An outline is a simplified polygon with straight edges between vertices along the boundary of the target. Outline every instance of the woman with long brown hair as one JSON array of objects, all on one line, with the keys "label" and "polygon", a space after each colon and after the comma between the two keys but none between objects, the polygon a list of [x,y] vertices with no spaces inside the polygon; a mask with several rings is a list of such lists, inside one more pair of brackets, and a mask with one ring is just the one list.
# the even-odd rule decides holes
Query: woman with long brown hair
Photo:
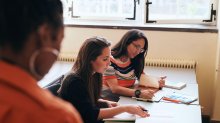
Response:
[{"label": "woman with long brown hair", "polygon": [[[111,64],[108,68],[104,74],[103,80],[103,84],[105,88],[103,90],[102,96],[107,99],[114,100],[116,101],[118,95],[129,96],[134,96],[138,98],[145,98],[149,99],[153,97],[154,95],[154,91],[150,90],[145,90],[133,89],[131,88],[134,84],[136,80],[140,80],[141,77],[147,77],[147,75],[143,72],[144,68],[145,60],[145,56],[147,55],[148,47],[148,42],[147,38],[141,30],[133,29],[127,32],[116,45],[114,45],[111,51],[112,56],[111,57]],[[166,77],[162,77],[158,82],[153,83],[155,88],[159,88],[163,87],[165,83],[164,78]],[[116,95],[116,97],[115,97],[111,95]],[[147,84],[151,82],[146,82]],[[149,86],[151,85],[147,85],[145,86]]]},{"label": "woman with long brown hair", "polygon": [[114,102],[107,101],[101,100],[108,103],[108,107],[104,108],[99,108],[100,94],[102,87],[102,74],[108,67],[110,63],[110,43],[106,39],[98,37],[94,37],[86,40],[83,44],[80,49],[75,63],[74,64],[72,71],[65,79],[62,84],[61,89],[59,96],[65,100],[71,102],[77,109],[80,113],[85,123],[93,123],[102,122],[101,120],[105,118],[110,118],[114,116],[123,112],[127,112],[132,114],[136,114],[142,117],[148,116],[147,112],[143,111],[143,108],[140,106],[129,105],[119,106]]}]

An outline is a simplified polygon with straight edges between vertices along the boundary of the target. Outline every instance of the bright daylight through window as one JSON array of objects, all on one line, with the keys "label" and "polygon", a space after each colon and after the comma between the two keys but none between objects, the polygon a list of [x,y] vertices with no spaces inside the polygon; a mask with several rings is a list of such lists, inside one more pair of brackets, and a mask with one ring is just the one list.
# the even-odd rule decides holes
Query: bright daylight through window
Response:
[{"label": "bright daylight through window", "polygon": [[75,20],[86,20],[89,22],[99,20],[105,22],[106,20],[111,21],[116,21],[120,22],[124,21],[137,22],[141,24],[150,23],[182,23],[205,24],[212,24],[216,22],[216,12],[217,4],[216,0],[62,0],[64,7],[64,20],[72,20],[73,24]]}]

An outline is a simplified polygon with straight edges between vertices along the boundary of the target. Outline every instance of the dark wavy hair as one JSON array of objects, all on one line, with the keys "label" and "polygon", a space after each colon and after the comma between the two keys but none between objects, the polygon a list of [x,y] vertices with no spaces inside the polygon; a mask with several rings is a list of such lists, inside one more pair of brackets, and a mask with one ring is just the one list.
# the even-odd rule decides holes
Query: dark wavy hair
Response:
[{"label": "dark wavy hair", "polygon": [[128,55],[127,48],[128,45],[135,41],[139,39],[144,39],[145,43],[144,48],[145,52],[138,54],[135,58],[131,59],[132,65],[133,63],[134,69],[136,71],[134,71],[137,78],[140,79],[140,76],[143,71],[144,68],[145,58],[147,54],[148,48],[148,41],[146,37],[142,31],[135,29],[131,29],[133,30],[128,31],[121,39],[117,44],[113,46],[112,51],[112,56],[115,58],[120,58],[121,56]]},{"label": "dark wavy hair", "polygon": [[48,24],[52,31],[53,31],[51,35],[53,39],[56,38],[57,33],[58,29],[59,28],[63,26],[63,9],[62,4],[60,0],[0,0],[0,48],[6,46],[4,45],[8,45],[16,52],[17,52],[21,51],[24,45],[29,37],[30,34],[35,33],[40,26],[44,24]]},{"label": "dark wavy hair", "polygon": [[97,57],[101,55],[104,48],[109,47],[111,44],[106,39],[98,37],[94,37],[86,40],[83,44],[80,49],[75,63],[73,67],[74,74],[75,74],[81,78],[86,84],[90,97],[94,105],[98,105],[98,102],[97,102],[100,96],[102,85],[102,74],[100,73],[95,73],[94,75],[93,71],[91,61],[95,61],[97,58]]}]

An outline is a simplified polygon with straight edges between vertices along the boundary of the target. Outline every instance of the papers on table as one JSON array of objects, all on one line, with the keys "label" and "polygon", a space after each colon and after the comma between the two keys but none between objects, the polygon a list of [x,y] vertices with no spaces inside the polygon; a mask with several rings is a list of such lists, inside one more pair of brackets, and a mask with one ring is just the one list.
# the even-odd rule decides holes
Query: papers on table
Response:
[{"label": "papers on table", "polygon": [[[159,88],[159,83],[158,83],[161,78],[159,77],[147,75],[143,74],[142,76],[141,74],[139,85],[149,87]],[[168,81],[170,80],[165,79],[165,87],[174,89],[178,89],[179,90],[185,87],[186,87],[186,83],[184,82],[172,81]]]},{"label": "papers on table", "polygon": [[104,119],[105,122],[107,123],[126,122],[130,122],[134,121],[136,122],[143,123],[149,121],[147,122],[152,122],[157,123],[157,121],[162,122],[162,121],[166,122],[171,123],[174,121],[174,114],[170,113],[168,113],[165,111],[149,111],[150,115],[149,117],[143,118],[136,115],[131,114],[127,113],[122,113],[113,117],[113,118]]},{"label": "papers on table", "polygon": [[182,82],[176,82],[166,81],[165,84],[164,88],[165,87],[174,89],[178,89],[179,90],[185,87],[186,87],[186,83]]},{"label": "papers on table", "polygon": [[124,112],[126,113],[122,113],[118,115],[117,115],[112,118],[102,119],[105,121],[116,121],[114,122],[119,121],[135,121],[136,119],[136,115],[131,114]]},{"label": "papers on table", "polygon": [[138,117],[140,118],[136,118],[136,122],[139,123],[163,123],[161,122],[166,123],[174,123],[176,121],[174,115],[175,114],[164,112],[166,111],[158,111],[152,112],[154,111],[150,112],[148,113],[150,113],[150,117],[142,118]]},{"label": "papers on table", "polygon": [[192,96],[179,93],[170,93],[172,94],[168,94],[163,97],[163,101],[164,100],[176,103],[180,103],[189,104],[197,100],[199,98]]}]

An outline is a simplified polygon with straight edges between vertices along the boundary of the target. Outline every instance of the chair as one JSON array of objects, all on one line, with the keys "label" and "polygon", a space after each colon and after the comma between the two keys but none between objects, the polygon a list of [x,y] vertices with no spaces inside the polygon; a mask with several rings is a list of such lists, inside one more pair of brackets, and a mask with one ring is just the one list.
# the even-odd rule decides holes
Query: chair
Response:
[{"label": "chair", "polygon": [[58,93],[57,92],[60,87],[61,87],[61,83],[58,83],[51,85],[45,88],[46,89],[48,89],[54,96],[58,96]]},{"label": "chair", "polygon": [[61,76],[51,82],[42,88],[47,88],[52,85],[59,83],[61,84],[62,80],[64,79],[64,75],[61,75]]},{"label": "chair", "polygon": [[60,87],[61,87],[61,83],[64,77],[64,75],[63,75],[59,77],[58,78],[51,82],[47,85],[44,87],[42,88],[47,89],[54,95],[56,96],[59,94],[57,92]]}]

